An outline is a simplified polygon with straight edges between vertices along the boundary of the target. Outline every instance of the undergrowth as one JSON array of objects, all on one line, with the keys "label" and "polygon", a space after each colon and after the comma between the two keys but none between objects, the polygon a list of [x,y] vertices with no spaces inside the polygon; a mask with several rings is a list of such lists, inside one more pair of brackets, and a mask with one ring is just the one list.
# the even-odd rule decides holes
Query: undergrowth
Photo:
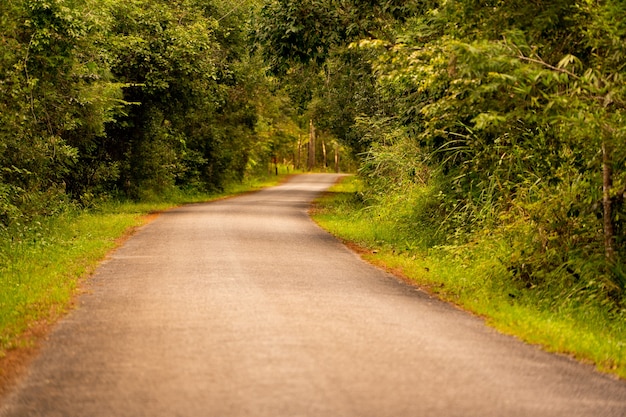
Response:
[{"label": "undergrowth", "polygon": [[418,186],[401,193],[391,192],[381,198],[371,199],[361,191],[363,187],[358,177],[349,177],[332,189],[316,203],[314,218],[320,225],[341,238],[368,249],[364,257],[373,263],[401,272],[420,286],[443,299],[485,318],[486,322],[500,331],[517,337],[529,343],[540,345],[548,351],[571,355],[582,361],[595,364],[599,370],[626,378],[626,312],[603,291],[603,284],[586,280],[582,268],[578,279],[572,273],[570,281],[547,277],[541,282],[531,282],[511,267],[523,246],[525,228],[533,227],[522,218],[506,223],[508,227],[494,227],[476,231],[457,243],[455,238],[445,237],[436,220],[437,192],[435,187]]}]

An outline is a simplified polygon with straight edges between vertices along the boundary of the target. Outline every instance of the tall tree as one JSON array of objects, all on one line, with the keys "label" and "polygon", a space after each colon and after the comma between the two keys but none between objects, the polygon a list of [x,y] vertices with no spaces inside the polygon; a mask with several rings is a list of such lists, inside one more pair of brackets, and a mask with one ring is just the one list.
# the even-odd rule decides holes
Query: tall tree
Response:
[{"label": "tall tree", "polygon": [[[95,143],[102,134],[104,122],[108,119],[115,104],[117,89],[108,82],[105,58],[100,56],[97,45],[101,36],[99,30],[106,29],[106,20],[95,2],[88,0],[30,0],[5,2],[2,6],[2,19],[1,38],[4,45],[0,65],[0,101],[2,122],[0,156],[2,171],[4,224],[21,215],[28,217],[40,213],[52,212],[58,209],[65,197],[68,177],[78,164],[78,149]],[[88,8],[94,12],[84,13]]]}]

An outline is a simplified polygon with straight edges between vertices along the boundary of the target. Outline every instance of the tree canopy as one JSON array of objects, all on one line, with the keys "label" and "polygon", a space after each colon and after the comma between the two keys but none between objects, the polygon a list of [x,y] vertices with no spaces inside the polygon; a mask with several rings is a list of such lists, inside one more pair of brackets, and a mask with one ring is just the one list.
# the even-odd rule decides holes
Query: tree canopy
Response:
[{"label": "tree canopy", "polygon": [[281,123],[285,115],[265,112],[271,102],[283,100],[266,75],[262,62],[249,52],[249,23],[253,3],[205,0],[158,1],[146,0],[13,0],[0,5],[0,44],[0,167],[0,223],[3,227],[41,215],[51,214],[69,204],[88,206],[100,199],[113,196],[141,198],[176,187],[206,189],[220,188],[227,182],[241,178],[252,170],[251,159],[258,164],[272,157],[266,154],[259,118]]}]

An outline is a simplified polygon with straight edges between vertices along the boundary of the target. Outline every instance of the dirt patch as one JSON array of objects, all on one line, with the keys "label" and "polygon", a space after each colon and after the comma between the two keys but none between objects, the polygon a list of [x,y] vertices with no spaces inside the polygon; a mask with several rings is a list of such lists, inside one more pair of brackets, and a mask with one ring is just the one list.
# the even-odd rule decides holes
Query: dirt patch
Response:
[{"label": "dirt patch", "polygon": [[8,394],[10,390],[17,382],[20,377],[26,373],[28,366],[36,356],[40,349],[42,340],[48,335],[52,327],[53,323],[37,323],[29,329],[16,341],[16,345],[21,346],[13,349],[6,352],[5,356],[0,357],[0,401]]}]

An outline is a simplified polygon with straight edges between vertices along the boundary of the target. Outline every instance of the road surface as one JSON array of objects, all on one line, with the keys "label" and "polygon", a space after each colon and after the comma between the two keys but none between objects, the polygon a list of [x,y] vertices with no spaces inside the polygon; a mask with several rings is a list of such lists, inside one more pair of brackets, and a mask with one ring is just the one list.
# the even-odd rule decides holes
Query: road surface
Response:
[{"label": "road surface", "polygon": [[118,417],[129,416],[269,417],[322,416],[336,417],[487,416],[626,416],[626,384],[566,358],[549,354],[491,330],[478,319],[447,305],[369,265],[311,222],[306,213],[310,201],[337,179],[335,175],[303,175],[277,188],[223,201],[188,206],[165,213],[145,227],[100,266],[78,308],[57,326],[30,370],[0,408],[0,416]]}]

